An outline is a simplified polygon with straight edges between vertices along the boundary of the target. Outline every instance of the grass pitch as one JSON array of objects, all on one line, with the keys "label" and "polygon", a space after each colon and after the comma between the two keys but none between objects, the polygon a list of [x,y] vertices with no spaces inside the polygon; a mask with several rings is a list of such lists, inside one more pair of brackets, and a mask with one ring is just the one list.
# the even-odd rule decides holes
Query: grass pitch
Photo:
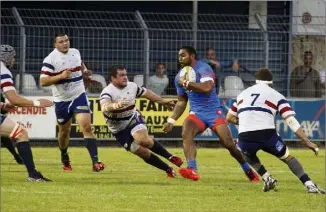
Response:
[{"label": "grass pitch", "polygon": [[[70,147],[69,150],[73,171],[69,172],[63,171],[60,162],[60,154],[58,148],[33,148],[34,158],[38,169],[47,177],[55,181],[51,183],[35,183],[25,182],[27,175],[24,166],[16,164],[9,152],[5,149],[1,148],[1,211],[6,212],[87,212],[105,211],[110,212],[183,212],[189,211],[204,212],[212,211],[227,212],[269,212],[273,211],[300,212],[320,212],[325,211],[325,195],[308,195],[304,186],[300,182],[290,171],[287,166],[277,159],[261,151],[259,155],[267,170],[279,181],[278,192],[271,191],[266,193],[262,192],[262,182],[256,183],[249,183],[236,161],[223,149],[210,149],[202,148],[198,149],[198,165],[201,178],[197,183],[178,176],[176,179],[167,179],[165,173],[146,164],[140,159],[120,148],[109,148],[105,147],[99,148],[99,156],[106,166],[105,171],[98,173],[92,173],[90,159],[86,148]],[[300,161],[311,178],[321,187],[325,188],[325,150],[316,158],[310,150],[294,150],[289,151]],[[176,149],[170,149],[172,153],[183,156],[182,148]]]}]

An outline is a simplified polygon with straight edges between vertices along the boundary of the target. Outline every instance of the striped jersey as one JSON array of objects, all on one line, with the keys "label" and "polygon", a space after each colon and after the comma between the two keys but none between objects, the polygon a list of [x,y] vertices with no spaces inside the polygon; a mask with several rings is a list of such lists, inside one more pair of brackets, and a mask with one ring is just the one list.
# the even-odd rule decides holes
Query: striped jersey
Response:
[{"label": "striped jersey", "polygon": [[67,53],[63,53],[55,49],[44,59],[42,67],[41,72],[40,78],[58,75],[62,73],[66,69],[72,69],[72,74],[70,78],[58,81],[57,83],[52,85],[52,91],[54,99],[54,102],[71,101],[73,100],[85,92],[85,89],[83,81],[82,72],[82,63],[81,56],[79,50],[74,48],[70,48]]},{"label": "striped jersey", "polygon": [[284,118],[290,115],[295,115],[295,113],[288,102],[283,95],[278,92],[274,89],[263,83],[258,83],[246,89],[239,94],[236,100],[231,107],[228,112],[233,115],[237,116],[239,119],[239,133],[245,132],[262,130],[269,129],[275,129],[275,117],[278,113]]},{"label": "striped jersey", "polygon": [[103,90],[100,95],[100,103],[102,103],[106,100],[110,100],[112,102],[117,102],[122,99],[126,99],[129,100],[129,105],[117,110],[110,112],[104,112],[103,114],[106,120],[109,130],[113,133],[117,133],[125,129],[129,124],[134,115],[137,113],[135,104],[136,100],[135,99],[142,96],[147,89],[143,87],[139,87],[136,83],[132,82],[128,82],[127,86],[122,89],[116,87],[112,84],[110,84],[105,88]]},{"label": "striped jersey", "polygon": [[10,71],[2,61],[1,62],[1,71],[0,69],[1,77],[1,90],[2,92],[6,92],[11,90],[15,90],[12,73]]}]

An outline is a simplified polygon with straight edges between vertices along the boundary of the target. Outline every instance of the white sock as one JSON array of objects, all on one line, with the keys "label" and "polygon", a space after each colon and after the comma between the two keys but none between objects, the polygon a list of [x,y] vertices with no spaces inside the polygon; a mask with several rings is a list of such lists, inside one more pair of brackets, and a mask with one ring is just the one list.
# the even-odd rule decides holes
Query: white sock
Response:
[{"label": "white sock", "polygon": [[267,172],[262,176],[262,177],[264,181],[267,181],[268,177],[272,176]]},{"label": "white sock", "polygon": [[310,181],[307,181],[303,184],[307,187],[308,186],[314,186],[315,185],[312,181],[308,180]]}]

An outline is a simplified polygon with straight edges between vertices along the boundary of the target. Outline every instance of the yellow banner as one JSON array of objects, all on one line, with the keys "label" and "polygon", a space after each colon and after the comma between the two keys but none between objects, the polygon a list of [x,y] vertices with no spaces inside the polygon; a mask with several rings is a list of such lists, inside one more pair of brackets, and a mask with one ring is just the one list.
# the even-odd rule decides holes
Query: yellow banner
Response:
[{"label": "yellow banner", "polygon": [[[147,126],[162,126],[172,114],[172,111],[169,111],[163,107],[163,106],[143,98],[138,98],[140,99],[136,99],[136,108],[141,112],[144,117],[147,124]],[[93,120],[92,124],[95,125],[106,125],[104,117],[102,114],[100,107],[99,98],[89,98],[90,103],[93,114]],[[178,120],[175,124],[175,126],[182,126],[184,120],[188,114],[189,110],[189,105],[187,105],[187,107],[184,113]],[[168,100],[174,100],[171,98],[164,98]]]}]

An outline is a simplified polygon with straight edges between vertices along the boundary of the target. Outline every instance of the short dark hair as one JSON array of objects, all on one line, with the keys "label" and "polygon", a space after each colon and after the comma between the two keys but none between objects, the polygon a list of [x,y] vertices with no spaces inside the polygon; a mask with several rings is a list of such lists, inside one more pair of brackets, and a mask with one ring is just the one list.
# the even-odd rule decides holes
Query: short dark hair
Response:
[{"label": "short dark hair", "polygon": [[166,65],[163,63],[157,63],[156,65],[156,69],[161,65],[165,66],[163,67],[166,68]]},{"label": "short dark hair", "polygon": [[119,65],[112,65],[109,69],[109,77],[108,75],[109,81],[111,81],[111,77],[116,77],[117,75],[118,70],[122,70],[126,68],[122,65],[118,64]]},{"label": "short dark hair", "polygon": [[313,56],[313,53],[310,51],[305,51],[304,54],[304,56],[309,55]]},{"label": "short dark hair", "polygon": [[196,58],[197,58],[197,54],[195,48],[190,46],[183,46],[179,49],[181,50],[182,49],[186,50],[189,55],[194,55],[195,57]]},{"label": "short dark hair", "polygon": [[207,51],[211,50],[215,51],[216,50],[210,47],[207,47],[205,50],[206,53]]},{"label": "short dark hair", "polygon": [[67,36],[65,35],[69,36],[65,33],[59,32],[60,33],[56,33],[53,41],[54,41],[55,44],[56,41],[57,36],[58,37]]},{"label": "short dark hair", "polygon": [[268,81],[273,81],[273,77],[271,71],[267,68],[261,68],[256,74],[256,78],[257,80]]}]

